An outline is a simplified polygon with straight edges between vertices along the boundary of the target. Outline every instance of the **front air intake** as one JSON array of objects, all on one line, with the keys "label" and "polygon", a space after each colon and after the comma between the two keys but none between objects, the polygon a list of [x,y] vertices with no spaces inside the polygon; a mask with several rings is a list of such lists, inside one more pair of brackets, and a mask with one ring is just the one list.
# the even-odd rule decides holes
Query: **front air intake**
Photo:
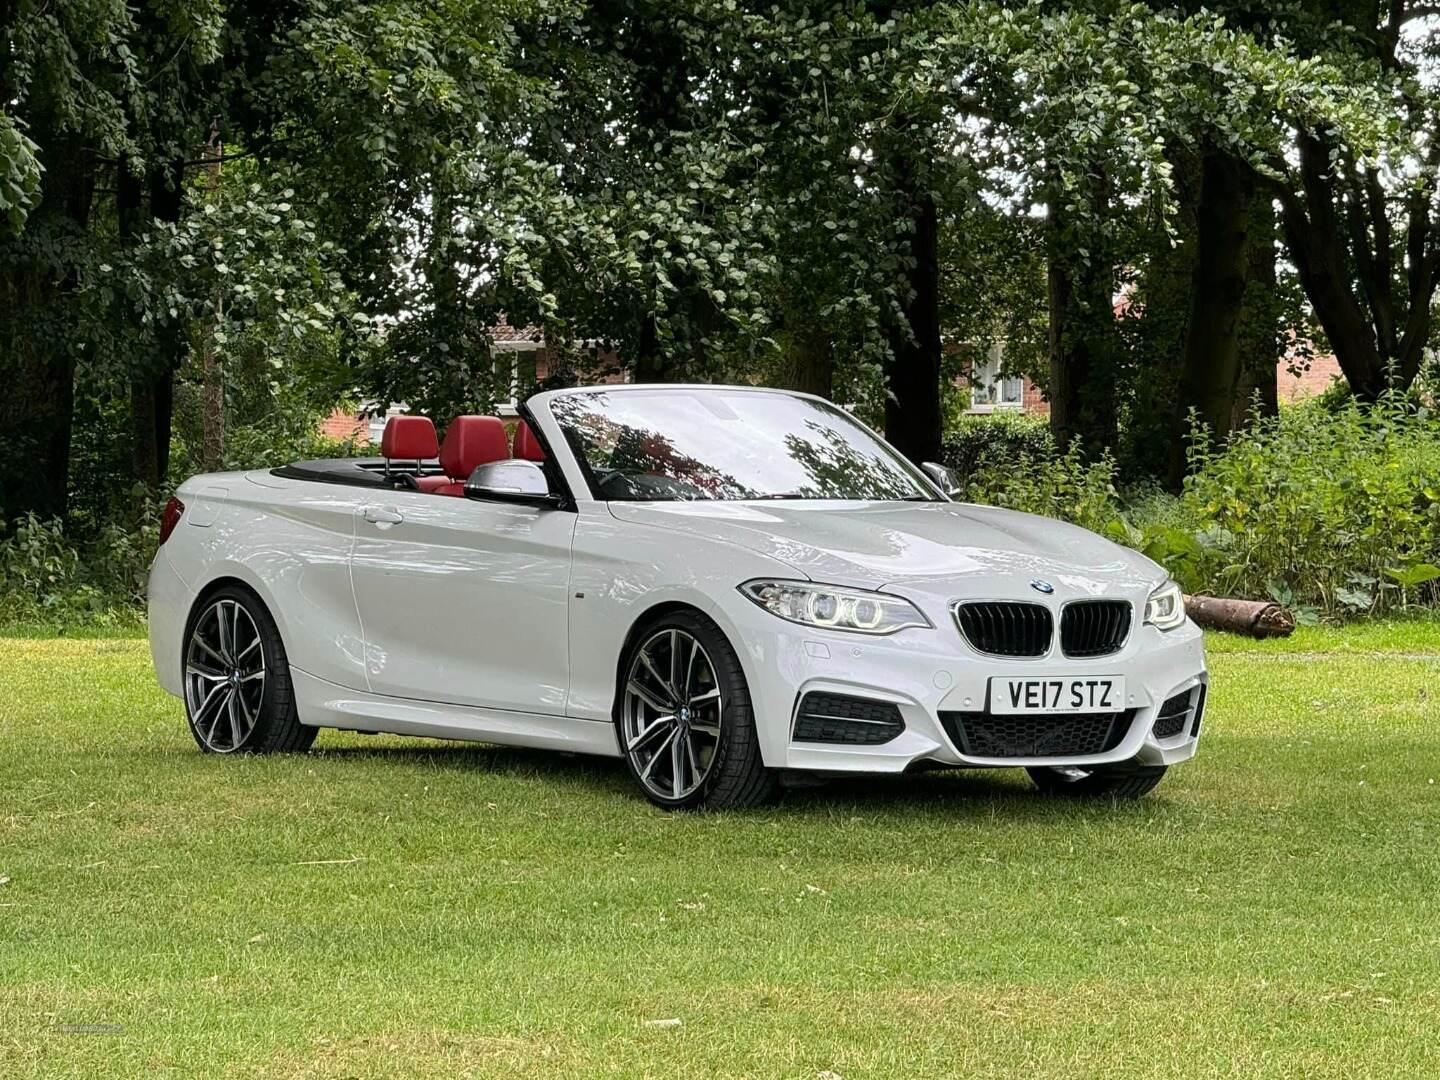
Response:
[{"label": "front air intake", "polygon": [[1125,739],[1135,715],[1134,709],[1123,712],[1018,716],[998,715],[982,712],[940,712],[940,720],[952,742],[962,754],[973,757],[994,758],[1086,757],[1111,752]]},{"label": "front air intake", "polygon": [[996,601],[976,601],[957,604],[954,610],[956,624],[968,643],[979,652],[1001,657],[1032,658],[1044,656],[1049,652],[1053,633],[1053,619],[1049,609],[1039,604]]},{"label": "front air intake", "polygon": [[797,742],[838,743],[852,745],[879,745],[890,741],[900,734],[905,726],[898,707],[891,703],[831,693],[812,692],[805,695],[798,706],[792,739]]},{"label": "front air intake", "polygon": [[1120,650],[1128,637],[1133,608],[1129,602],[1112,600],[1083,600],[1070,603],[1063,610],[1061,620],[1061,643],[1064,654],[1072,658],[1094,658],[1110,655]]}]

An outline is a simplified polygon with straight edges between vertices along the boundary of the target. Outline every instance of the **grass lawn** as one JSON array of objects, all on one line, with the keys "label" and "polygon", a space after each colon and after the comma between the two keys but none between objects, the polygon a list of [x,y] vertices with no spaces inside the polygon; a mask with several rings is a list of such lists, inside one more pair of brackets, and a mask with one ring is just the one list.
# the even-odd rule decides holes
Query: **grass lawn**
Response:
[{"label": "grass lawn", "polygon": [[1212,640],[1213,692],[1202,753],[1138,804],[1066,805],[1032,795],[1022,773],[946,773],[792,793],[778,809],[733,816],[670,816],[648,807],[616,764],[499,749],[324,733],[307,757],[225,760],[198,754],[177,704],[156,688],[142,639],[12,636],[0,646],[0,1075],[440,1076],[875,1077],[1002,1076],[1436,1076],[1440,1062],[1440,624],[1394,623],[1344,632],[1302,630],[1288,643]]}]

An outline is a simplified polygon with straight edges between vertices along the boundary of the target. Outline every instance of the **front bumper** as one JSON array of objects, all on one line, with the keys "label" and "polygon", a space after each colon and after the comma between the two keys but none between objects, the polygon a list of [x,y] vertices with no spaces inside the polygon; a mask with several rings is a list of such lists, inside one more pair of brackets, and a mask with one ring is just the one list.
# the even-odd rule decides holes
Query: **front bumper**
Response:
[{"label": "front bumper", "polygon": [[[1191,623],[1164,633],[1150,626],[1137,627],[1120,653],[1097,659],[1009,660],[975,654],[946,630],[914,629],[879,638],[780,624],[769,624],[751,625],[745,633],[747,668],[763,757],[768,766],[827,773],[899,773],[920,762],[979,768],[1052,765],[1084,766],[1129,761],[1147,765],[1171,765],[1194,756],[1200,732],[1198,723],[1187,722],[1177,734],[1157,738],[1153,730],[1163,704],[1176,694],[1208,684],[1201,632]],[[980,757],[964,754],[947,732],[940,713],[979,712],[986,708],[989,678],[997,676],[1079,677],[1124,675],[1129,709],[1136,710],[1125,736],[1107,752],[1088,755],[1029,757]],[[904,721],[904,731],[886,743],[866,746],[801,741],[795,738],[796,709],[803,696],[814,691],[894,703]]]}]

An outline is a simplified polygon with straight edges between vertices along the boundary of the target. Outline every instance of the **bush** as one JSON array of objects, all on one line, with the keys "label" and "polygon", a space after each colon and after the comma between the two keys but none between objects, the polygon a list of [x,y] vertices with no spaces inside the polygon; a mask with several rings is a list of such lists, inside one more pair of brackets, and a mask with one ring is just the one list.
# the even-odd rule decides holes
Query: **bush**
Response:
[{"label": "bush", "polygon": [[1139,550],[1165,567],[1187,591],[1281,601],[1304,619],[1325,617],[1337,620],[1419,605],[1440,607],[1440,418],[1413,397],[1397,397],[1367,408],[1337,396],[1285,409],[1279,417],[1263,420],[1218,448],[1192,436],[1194,471],[1180,497],[1148,488],[1117,494],[1112,461],[1087,462],[1075,453],[1059,455],[1042,420],[1004,415],[970,419],[947,445],[947,462],[956,472],[964,499],[1058,517],[1092,529]]},{"label": "bush", "polygon": [[146,574],[158,540],[155,506],[143,499],[134,506],[134,516],[104,524],[93,539],[81,545],[70,537],[59,520],[44,521],[32,514],[17,521],[0,542],[0,621],[44,621],[65,624],[80,622],[137,622],[141,617]]},{"label": "bush", "polygon": [[1044,419],[1001,412],[985,416],[968,418],[945,446],[945,463],[955,472],[962,500],[993,505],[1059,518],[1098,531],[1105,531],[1120,515],[1113,460],[1086,461],[1077,449],[1060,455]]},{"label": "bush", "polygon": [[965,416],[957,422],[947,436],[943,450],[944,462],[962,478],[980,470],[1002,463],[1019,461],[1027,464],[1054,457],[1056,448],[1046,420],[1042,417],[1005,411],[990,414]]},{"label": "bush", "polygon": [[1215,591],[1254,597],[1271,596],[1293,606],[1310,607],[1337,618],[1440,601],[1440,423],[1428,408],[1397,397],[1366,409],[1352,402],[1297,406],[1252,427],[1219,451],[1199,444],[1182,502],[1197,540],[1209,546],[1216,557],[1210,576]]}]

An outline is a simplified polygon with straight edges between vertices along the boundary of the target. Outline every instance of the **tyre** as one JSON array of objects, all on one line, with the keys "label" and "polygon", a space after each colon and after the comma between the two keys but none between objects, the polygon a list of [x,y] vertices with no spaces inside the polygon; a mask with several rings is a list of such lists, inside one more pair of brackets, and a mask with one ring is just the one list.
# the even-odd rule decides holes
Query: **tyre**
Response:
[{"label": "tyre", "polygon": [[777,796],[778,777],[763,766],[749,693],[737,654],[718,627],[699,612],[675,612],[648,624],[637,634],[622,661],[616,720],[620,749],[631,774],[649,800],[666,809],[736,809],[762,805]]},{"label": "tyre", "polygon": [[264,753],[305,751],[313,743],[317,729],[299,722],[286,653],[273,619],[263,604],[249,590],[228,585],[209,595],[191,614],[183,641],[184,700],[190,729],[201,750],[208,753]]},{"label": "tyre", "polygon": [[1084,798],[1134,799],[1145,795],[1159,783],[1167,771],[1167,766],[1148,766],[1122,763],[1117,765],[1087,767],[1027,767],[1026,771],[1039,790],[1045,794]]}]

